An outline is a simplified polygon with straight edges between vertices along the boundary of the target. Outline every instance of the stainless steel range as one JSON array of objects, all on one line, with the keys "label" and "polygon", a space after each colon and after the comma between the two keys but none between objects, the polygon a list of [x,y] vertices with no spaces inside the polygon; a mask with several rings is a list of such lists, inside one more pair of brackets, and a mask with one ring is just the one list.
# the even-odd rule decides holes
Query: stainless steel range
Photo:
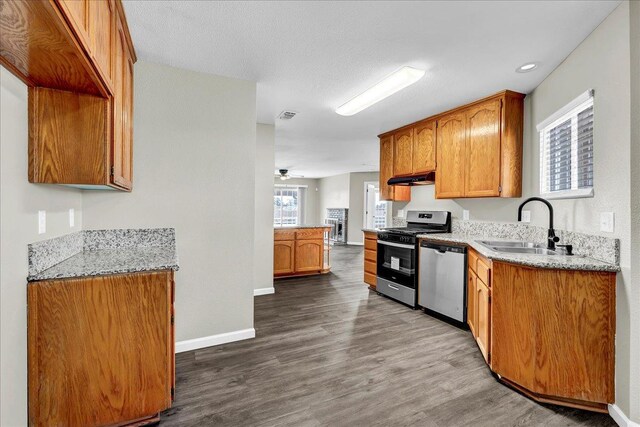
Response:
[{"label": "stainless steel range", "polygon": [[395,228],[387,228],[378,233],[377,248],[377,282],[376,291],[395,300],[408,305],[413,308],[417,308],[417,297],[418,277],[417,272],[418,242],[417,235],[432,233],[449,233],[451,228],[451,213],[446,211],[407,211],[407,227]]}]

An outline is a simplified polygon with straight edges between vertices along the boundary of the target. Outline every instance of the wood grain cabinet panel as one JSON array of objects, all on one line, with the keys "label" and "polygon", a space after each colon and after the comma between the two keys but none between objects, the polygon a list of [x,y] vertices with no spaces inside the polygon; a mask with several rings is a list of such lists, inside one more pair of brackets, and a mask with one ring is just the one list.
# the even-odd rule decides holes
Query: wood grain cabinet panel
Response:
[{"label": "wood grain cabinet panel", "polygon": [[295,248],[295,272],[321,271],[323,268],[323,248],[324,242],[321,238],[320,240],[297,240]]},{"label": "wood grain cabinet panel", "polygon": [[375,290],[377,283],[377,233],[373,232],[364,232],[364,241],[365,245],[364,256],[364,282],[369,285],[369,287]]},{"label": "wood grain cabinet panel", "polygon": [[500,195],[501,161],[500,128],[501,120],[501,99],[494,99],[469,108],[466,114],[467,129],[465,163],[465,197],[494,197]]},{"label": "wood grain cabinet panel", "polygon": [[412,160],[413,148],[413,129],[406,129],[395,133],[393,141],[393,147],[394,151],[393,158],[393,176],[411,175],[413,166]]},{"label": "wood grain cabinet panel", "polygon": [[113,84],[114,62],[114,48],[116,25],[116,12],[114,0],[104,0],[102,1],[90,1],[88,4],[88,33],[90,46],[93,59],[107,84],[112,89]]},{"label": "wood grain cabinet panel", "polygon": [[66,426],[122,425],[130,422],[157,417],[159,412],[170,407],[173,384],[172,291],[173,273],[169,271],[32,282],[28,285],[28,374],[29,426],[57,425]]},{"label": "wood grain cabinet panel", "polygon": [[381,200],[396,201],[410,201],[411,197],[410,187],[388,186],[387,181],[394,176],[394,143],[393,134],[380,139],[380,196]]},{"label": "wood grain cabinet panel", "polygon": [[274,242],[274,275],[280,275],[291,274],[295,272],[295,241],[293,240],[285,241],[287,240],[279,240]]},{"label": "wood grain cabinet panel", "polygon": [[477,278],[474,272],[470,269],[468,270],[467,285],[467,323],[474,338],[477,338],[477,307],[476,284]]},{"label": "wood grain cabinet panel", "polygon": [[456,113],[440,118],[438,122],[437,133],[437,153],[436,194],[436,198],[453,198],[464,197],[465,171],[466,123],[466,117],[464,112],[460,113]]},{"label": "wood grain cabinet panel", "polygon": [[85,44],[88,39],[89,7],[90,0],[56,0],[65,17],[69,22],[73,30],[79,38],[84,47],[87,48]]},{"label": "wood grain cabinet panel", "polygon": [[477,305],[476,322],[476,339],[479,348],[486,362],[490,364],[491,340],[491,304],[490,291],[486,284],[477,278],[476,279],[476,301]]},{"label": "wood grain cabinet panel", "polygon": [[537,269],[494,261],[492,269],[493,274],[492,301],[492,369],[509,384],[520,389],[537,400],[603,412],[607,412],[607,404],[614,402],[615,284],[615,273]]},{"label": "wood grain cabinet panel", "polygon": [[430,172],[436,170],[436,120],[431,120],[426,122],[416,125],[414,129],[412,156],[412,173],[415,174]]}]

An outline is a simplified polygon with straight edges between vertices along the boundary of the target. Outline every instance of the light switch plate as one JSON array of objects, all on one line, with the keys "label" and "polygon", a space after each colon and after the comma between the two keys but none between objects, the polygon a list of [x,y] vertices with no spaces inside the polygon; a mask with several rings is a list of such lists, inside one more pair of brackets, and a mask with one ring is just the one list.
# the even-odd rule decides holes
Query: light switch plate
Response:
[{"label": "light switch plate", "polygon": [[614,228],[615,217],[614,212],[602,212],[600,215],[600,231],[604,232],[613,233],[615,226]]},{"label": "light switch plate", "polygon": [[69,227],[72,228],[75,226],[75,210],[72,208],[70,208],[68,212],[69,222]]},{"label": "light switch plate", "polygon": [[398,217],[400,218],[404,218],[405,216],[405,211],[403,209],[399,209],[398,212]]},{"label": "light switch plate", "polygon": [[38,213],[38,234],[42,234],[46,233],[46,211],[44,210],[39,210]]},{"label": "light switch plate", "polygon": [[521,222],[526,223],[530,223],[531,219],[531,211],[527,210],[523,210],[521,219],[522,218]]},{"label": "light switch plate", "polygon": [[469,220],[469,210],[463,210],[463,220]]}]

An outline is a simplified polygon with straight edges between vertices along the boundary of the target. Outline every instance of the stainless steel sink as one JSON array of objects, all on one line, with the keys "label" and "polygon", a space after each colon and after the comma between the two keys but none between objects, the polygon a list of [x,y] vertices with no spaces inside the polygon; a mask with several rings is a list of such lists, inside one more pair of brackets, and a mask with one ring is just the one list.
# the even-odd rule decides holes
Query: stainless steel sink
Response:
[{"label": "stainless steel sink", "polygon": [[558,253],[554,251],[545,248],[545,245],[533,242],[519,241],[494,241],[478,240],[477,242],[490,249],[493,251],[501,253],[521,254],[540,255],[558,255]]}]

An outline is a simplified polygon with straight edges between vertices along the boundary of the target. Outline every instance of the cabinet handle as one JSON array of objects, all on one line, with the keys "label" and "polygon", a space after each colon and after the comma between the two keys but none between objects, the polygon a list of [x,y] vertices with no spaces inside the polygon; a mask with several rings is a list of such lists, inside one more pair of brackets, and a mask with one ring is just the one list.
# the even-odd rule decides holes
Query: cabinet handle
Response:
[{"label": "cabinet handle", "polygon": [[388,284],[387,286],[390,288],[394,290],[399,291],[399,288],[396,287],[392,285]]}]

